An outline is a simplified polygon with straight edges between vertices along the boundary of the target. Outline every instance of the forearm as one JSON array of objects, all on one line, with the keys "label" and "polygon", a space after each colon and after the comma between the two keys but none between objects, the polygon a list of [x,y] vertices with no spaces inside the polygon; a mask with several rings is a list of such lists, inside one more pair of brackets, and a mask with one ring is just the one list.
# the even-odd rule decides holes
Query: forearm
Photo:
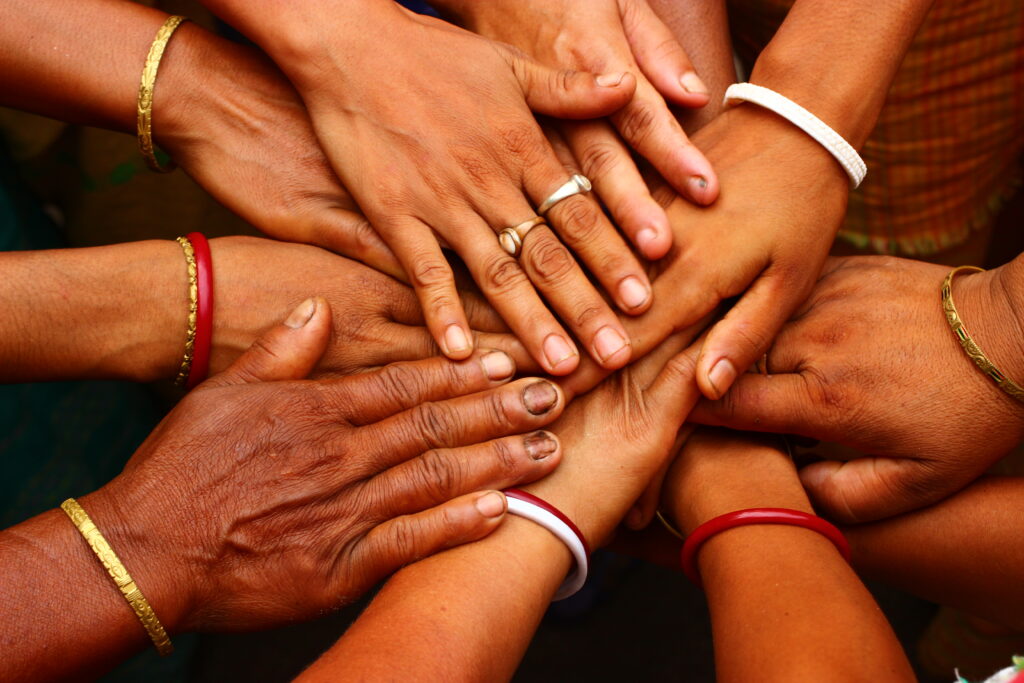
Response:
[{"label": "forearm", "polygon": [[851,543],[855,568],[867,577],[885,582],[929,600],[961,609],[969,613],[1019,629],[1024,628],[1024,592],[1020,578],[1024,573],[1024,551],[1021,547],[1020,538],[1024,523],[1024,479],[1015,477],[986,477],[953,497],[931,507],[879,522],[846,528],[844,532]]},{"label": "forearm", "polygon": [[555,592],[571,566],[571,557],[565,546],[548,531],[530,521],[509,516],[495,533],[480,541],[427,558],[396,573],[342,639],[299,678],[304,681],[373,680],[504,680],[511,678]]},{"label": "forearm", "polygon": [[5,285],[0,291],[0,304],[8,322],[0,333],[0,382],[10,382],[92,378],[123,379],[145,381],[173,376],[184,348],[188,305],[188,275],[181,247],[173,241],[149,241],[103,247],[46,251],[0,253],[0,272]]},{"label": "forearm", "polygon": [[892,81],[915,34],[934,0],[890,0],[882,2],[867,0],[837,3],[831,0],[797,0],[779,29],[756,61],[750,78],[751,82],[773,89],[802,105],[836,130],[855,147],[863,145],[874,126]]}]

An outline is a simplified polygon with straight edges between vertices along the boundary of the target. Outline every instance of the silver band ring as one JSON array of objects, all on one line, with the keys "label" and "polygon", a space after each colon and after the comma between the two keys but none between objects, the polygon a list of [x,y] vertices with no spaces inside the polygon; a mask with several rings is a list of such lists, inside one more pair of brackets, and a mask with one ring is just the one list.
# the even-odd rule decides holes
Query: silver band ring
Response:
[{"label": "silver band ring", "polygon": [[535,227],[545,223],[545,219],[541,216],[535,216],[535,217],[511,227],[503,229],[498,235],[498,241],[503,250],[513,257],[518,257],[521,251],[523,241],[527,233]]},{"label": "silver band ring", "polygon": [[582,175],[574,173],[568,181],[561,186],[545,200],[537,209],[538,214],[544,215],[553,208],[555,204],[573,195],[590,192],[592,188],[591,180]]}]

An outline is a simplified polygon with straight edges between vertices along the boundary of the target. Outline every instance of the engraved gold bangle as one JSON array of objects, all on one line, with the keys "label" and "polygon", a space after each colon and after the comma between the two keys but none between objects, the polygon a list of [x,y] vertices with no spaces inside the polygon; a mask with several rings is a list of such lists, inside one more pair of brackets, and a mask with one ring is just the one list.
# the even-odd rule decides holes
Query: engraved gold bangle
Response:
[{"label": "engraved gold bangle", "polygon": [[188,380],[193,362],[198,318],[198,271],[194,249],[190,241],[185,237],[178,237],[177,241],[182,247],[187,264],[189,300],[189,308],[184,355],[175,382],[176,386],[184,386]]},{"label": "engraved gold bangle", "polygon": [[135,613],[161,656],[171,655],[174,649],[169,637],[150,605],[114,551],[89,516],[74,498],[70,498],[61,503],[61,508],[68,516],[81,534]]},{"label": "engraved gold bangle", "polygon": [[152,137],[152,110],[154,93],[158,69],[167,45],[175,30],[188,18],[174,14],[168,18],[158,31],[149,51],[142,73],[137,105],[137,135],[140,151],[148,167],[155,172],[166,173],[174,170],[176,166],[172,161],[165,166],[161,166],[156,157]]},{"label": "engraved gold bangle", "polygon": [[943,309],[947,320],[957,340],[967,355],[977,366],[984,373],[1002,390],[1019,401],[1024,402],[1024,389],[1008,378],[991,362],[966,330],[952,299],[951,286],[953,279],[957,273],[964,271],[972,271],[983,272],[984,269],[973,266],[961,266],[951,270],[943,282],[941,292]]}]

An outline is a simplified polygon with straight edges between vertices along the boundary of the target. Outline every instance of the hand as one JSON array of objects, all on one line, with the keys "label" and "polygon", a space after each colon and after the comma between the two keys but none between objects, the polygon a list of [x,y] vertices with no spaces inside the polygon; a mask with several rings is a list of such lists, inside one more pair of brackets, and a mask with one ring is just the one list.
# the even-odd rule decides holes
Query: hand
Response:
[{"label": "hand", "polygon": [[[344,375],[376,368],[393,362],[417,360],[437,355],[437,348],[424,324],[417,298],[410,287],[353,261],[311,246],[242,237],[211,239],[211,252],[214,262],[216,291],[211,372],[224,370],[264,332],[301,301],[313,295],[324,296],[333,311],[333,330],[328,348],[313,374],[317,377]],[[521,373],[539,370],[528,353],[485,302],[473,293],[461,292],[462,305],[467,312],[476,348],[506,351],[512,357]],[[169,360],[175,364],[180,361],[181,333],[178,325],[173,326]],[[181,249],[172,249],[176,276],[180,278]]]},{"label": "hand", "polygon": [[322,354],[331,330],[330,309],[322,299],[303,302],[282,325],[275,326],[226,371],[197,387],[162,421],[115,480],[82,502],[129,568],[169,632],[264,628],[318,615],[349,602],[396,568],[447,547],[478,539],[496,528],[506,507],[498,492],[471,493],[533,480],[551,471],[561,455],[556,437],[537,429],[557,417],[565,403],[556,386],[546,380],[526,379],[503,386],[488,375],[510,376],[507,357],[478,355],[459,363],[441,359],[393,365],[378,371],[317,383],[303,380]]},{"label": "hand", "polygon": [[[638,74],[636,90],[628,104],[609,117],[624,141],[648,160],[676,191],[697,204],[710,204],[718,196],[718,182],[710,163],[688,139],[666,102],[685,107],[702,107],[710,97],[682,47],[645,0],[514,0],[479,2],[468,0],[446,0],[437,4],[474,32],[513,45],[548,67],[601,73],[611,71]],[[652,198],[626,146],[605,121],[573,122],[560,126],[580,164],[613,217],[647,259],[664,257],[673,240],[666,213]],[[565,207],[551,211],[571,211],[568,201]]]},{"label": "hand", "polygon": [[[831,155],[803,131],[770,112],[751,105],[741,105],[720,115],[693,137],[718,172],[724,193],[713,206],[701,208],[677,199],[667,207],[676,237],[670,254],[655,264],[655,293],[660,303],[642,317],[626,321],[638,356],[676,329],[689,325],[715,309],[725,298],[740,297],[725,317],[714,325],[702,345],[696,376],[703,395],[715,400],[725,393],[735,379],[767,351],[773,337],[813,287],[844,214],[848,189],[847,177]],[[664,187],[654,195],[665,198]]]},{"label": "hand", "polygon": [[[966,486],[1024,438],[1024,407],[1001,390],[970,361],[953,335],[942,310],[939,289],[950,268],[916,261],[883,257],[831,258],[812,294],[776,339],[766,361],[771,375],[743,374],[719,402],[701,402],[691,417],[694,421],[743,429],[796,434],[842,443],[866,454],[848,462],[825,461],[805,467],[800,474],[817,506],[846,523],[885,518],[932,503]],[[960,274],[953,280],[953,297],[964,324],[987,355],[1010,378],[1024,381],[1024,363],[1013,300],[1018,296],[1021,264],[1017,262],[982,274]]]},{"label": "hand", "polygon": [[[346,3],[294,3],[271,25],[240,3],[228,16],[268,51],[298,89],[309,110],[320,141],[338,175],[404,267],[420,299],[431,334],[447,357],[464,358],[473,350],[468,325],[458,301],[452,273],[438,243],[439,237],[461,257],[486,297],[546,372],[561,375],[571,372],[580,361],[576,346],[541,300],[541,294],[596,360],[606,367],[621,367],[631,356],[621,323],[549,227],[537,226],[526,236],[519,262],[501,250],[495,233],[536,216],[535,207],[570,177],[545,140],[532,112],[578,118],[606,115],[629,101],[636,79],[624,72],[602,76],[545,69],[509,48],[434,19],[413,15],[388,2]],[[553,225],[623,310],[637,313],[650,305],[649,284],[638,261],[623,243],[589,238],[601,220],[599,208],[591,202],[570,215],[552,217]]]}]

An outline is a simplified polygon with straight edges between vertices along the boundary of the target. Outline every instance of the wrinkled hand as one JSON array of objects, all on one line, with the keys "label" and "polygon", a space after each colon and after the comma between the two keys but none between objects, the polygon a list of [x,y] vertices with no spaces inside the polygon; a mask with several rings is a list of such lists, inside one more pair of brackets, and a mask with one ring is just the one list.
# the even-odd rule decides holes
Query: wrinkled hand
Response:
[{"label": "wrinkled hand", "polygon": [[515,371],[509,359],[497,352],[456,363],[443,358],[389,366],[383,370],[317,383],[303,380],[324,350],[330,331],[330,309],[323,300],[308,300],[262,338],[234,364],[190,393],[154,431],[115,480],[88,498],[87,506],[130,568],[169,631],[255,629],[316,616],[351,601],[396,568],[447,547],[480,538],[495,528],[506,508],[499,493],[471,493],[533,480],[552,470],[561,455],[556,437],[537,429],[559,415],[565,399],[547,380],[527,379],[500,386]]},{"label": "wrinkled hand", "polygon": [[[333,331],[328,347],[314,373],[317,378],[361,372],[395,362],[417,360],[437,355],[438,350],[424,324],[422,312],[412,288],[360,264],[315,247],[244,237],[228,237],[210,241],[216,279],[216,299],[211,366],[213,373],[226,368],[262,334],[301,301],[316,294],[327,299],[333,312]],[[508,332],[501,318],[479,297],[469,292],[460,292],[462,304],[467,313],[476,348],[501,350],[512,356],[520,372],[539,369],[518,340]]]},{"label": "wrinkled hand", "polygon": [[[712,206],[700,208],[676,198],[667,209],[676,236],[669,256],[655,263],[655,295],[659,303],[641,318],[626,321],[638,356],[675,330],[690,325],[731,297],[740,297],[723,319],[715,324],[704,341],[698,361],[697,380],[704,395],[714,399],[724,394],[735,379],[766,352],[774,335],[813,288],[844,214],[849,183],[840,166],[820,145],[795,126],[771,113],[748,104],[723,112],[693,137],[718,172],[723,194]],[[654,193],[665,200],[667,187]]]},{"label": "wrinkled hand", "polygon": [[[718,194],[718,182],[710,163],[688,139],[666,102],[686,107],[701,107],[708,102],[709,94],[682,47],[645,0],[494,0],[479,3],[472,0],[446,0],[438,4],[468,28],[487,37],[514,45],[541,63],[552,68],[584,70],[596,73],[621,72],[638,73],[636,91],[627,105],[609,117],[624,141],[649,161],[677,192],[700,205],[712,202]],[[653,200],[627,148],[608,124],[598,121],[562,124],[561,128],[577,160],[614,218],[648,260],[663,257],[673,241],[665,211]],[[612,227],[603,222],[601,236],[594,230],[595,239],[611,240]],[[568,201],[553,213],[574,211]]]},{"label": "wrinkled hand", "polygon": [[[1024,406],[1003,392],[971,362],[955,339],[943,313],[939,290],[949,267],[886,257],[831,258],[809,299],[782,330],[768,354],[769,375],[743,374],[721,401],[700,403],[691,420],[743,429],[797,434],[844,444],[864,452],[865,456],[847,462],[825,461],[805,467],[800,475],[817,505],[842,521],[857,522],[883,518],[933,503],[967,485],[1024,438]],[[953,297],[964,324],[987,355],[1012,379],[1024,379],[1019,327],[1010,294],[1020,287],[1010,282],[1022,268],[1018,263],[981,274],[960,274],[953,280]]]}]

